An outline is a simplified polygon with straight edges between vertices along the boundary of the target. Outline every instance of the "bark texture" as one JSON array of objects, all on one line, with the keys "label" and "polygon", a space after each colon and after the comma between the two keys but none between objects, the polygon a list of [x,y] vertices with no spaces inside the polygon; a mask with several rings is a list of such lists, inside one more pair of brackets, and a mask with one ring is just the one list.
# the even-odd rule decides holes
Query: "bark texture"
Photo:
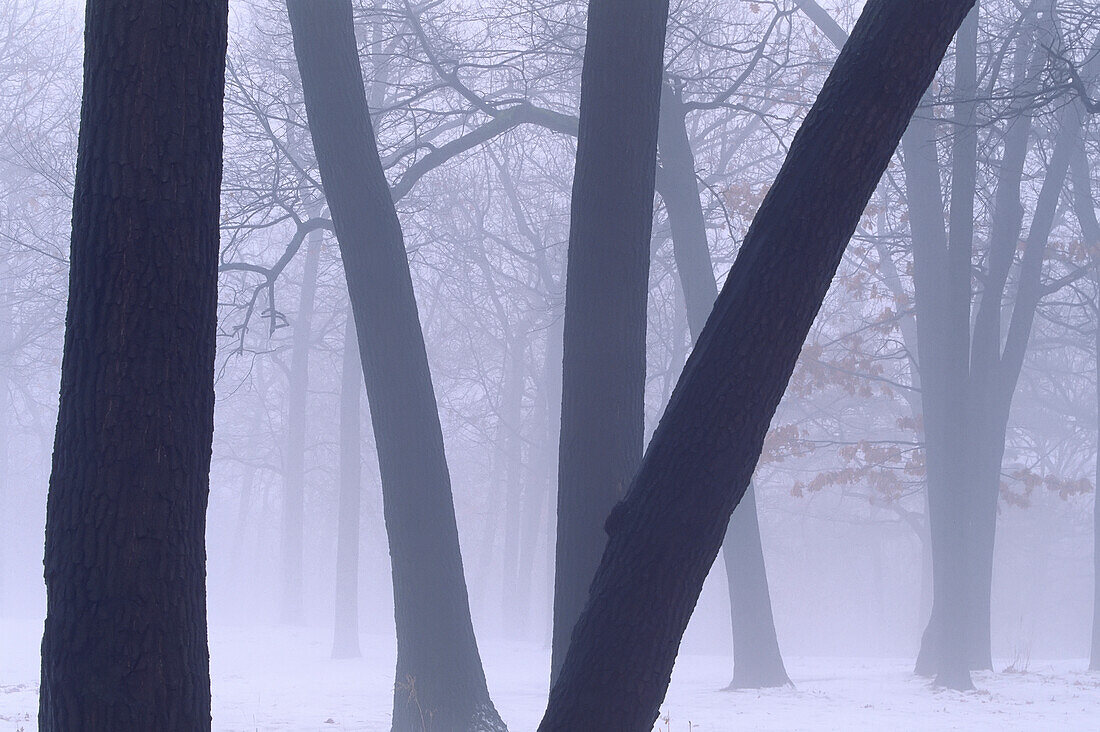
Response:
[{"label": "bark texture", "polygon": [[505,728],[490,700],[471,621],[443,438],[401,228],[379,157],[368,109],[356,44],[350,0],[288,0],[288,8],[310,129],[321,176],[343,260],[358,338],[381,473],[385,521],[391,554],[398,650],[393,721],[393,730],[499,730]]},{"label": "bark texture", "polygon": [[57,428],[47,508],[45,555],[47,610],[42,649],[39,725],[41,730],[203,730],[211,727],[205,593],[205,526],[212,433],[223,87],[228,8],[225,0],[91,1],[87,5],[84,83],[72,228],[70,283]]},{"label": "bark texture", "polygon": [[590,0],[582,79],[577,155],[571,202],[564,329],[562,405],[559,456],[557,530],[551,678],[557,676],[606,542],[603,524],[613,506],[623,495],[641,459],[643,441],[646,313],[663,50],[668,9],[668,0]]},{"label": "bark texture", "polygon": [[607,519],[608,543],[539,728],[543,730],[651,730],[668,684],[678,645],[707,573],[721,545],[730,516],[749,482],[769,424],[792,372],[801,347],[861,213],[972,0],[870,0],[815,103],[793,141],[787,159],[756,216],[713,311],[687,363],[628,494]]}]

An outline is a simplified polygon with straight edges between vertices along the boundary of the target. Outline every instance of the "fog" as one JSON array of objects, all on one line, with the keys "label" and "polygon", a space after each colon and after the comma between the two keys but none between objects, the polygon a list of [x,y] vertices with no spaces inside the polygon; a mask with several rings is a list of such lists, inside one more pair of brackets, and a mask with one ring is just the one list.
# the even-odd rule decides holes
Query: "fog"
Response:
[{"label": "fog", "polygon": [[[555,584],[569,629],[589,600],[609,507],[656,475],[680,412],[661,423],[711,304],[735,293],[722,287],[863,2],[672,0],[662,58],[659,132],[655,105],[599,110],[581,105],[588,2],[351,2],[370,126],[397,215],[398,229],[354,167],[362,140],[319,127],[319,114],[341,100],[340,80],[318,76],[311,92],[309,44],[332,27],[292,29],[282,0],[229,2],[218,260],[213,447],[204,517],[213,729],[450,729],[450,711],[409,720],[414,677],[424,706],[458,704],[411,670],[431,644],[442,687],[461,697],[448,673],[467,674],[468,648],[441,646],[466,594],[482,671],[498,718],[456,729],[535,729],[547,708],[552,664],[564,706],[568,681],[584,663],[568,632],[555,632]],[[1092,4],[984,2],[965,22],[860,217],[768,426],[747,496],[735,510],[723,555],[709,538],[727,519],[712,512],[703,528],[672,512],[643,525],[653,546],[685,549],[707,572],[697,602],[686,563],[675,594],[641,563],[630,581],[651,583],[653,621],[635,617],[644,644],[672,643],[675,665],[653,729],[1094,729],[1100,716],[1100,633],[1096,613],[1100,275],[1095,190],[1100,169],[1100,15]],[[47,588],[42,575],[65,331],[80,130],[85,8],[62,0],[0,0],[0,729],[37,730]],[[444,445],[446,464],[405,437],[428,431],[415,363],[386,345],[400,340],[403,314],[418,316]],[[739,423],[700,420],[683,442],[692,461],[756,438]],[[599,149],[654,131],[647,186],[597,159]],[[384,246],[404,244],[416,308],[384,295]],[[733,421],[756,407],[723,395],[756,372],[738,360],[716,367],[714,400]],[[701,308],[686,253],[693,235],[717,288]],[[681,637],[650,639],[645,629],[686,604],[691,617]],[[435,596],[418,588],[395,613],[395,582],[460,584]],[[453,500],[462,565],[449,576],[446,506]],[[758,331],[748,357],[795,337],[797,326]],[[630,278],[648,278],[643,321],[628,310]],[[748,482],[701,467],[737,504]],[[669,496],[695,502],[690,478],[669,477]],[[653,220],[629,219],[631,200],[649,204]],[[737,522],[755,510],[759,540]],[[787,219],[812,221],[812,208],[788,210]],[[735,647],[737,628],[750,628],[751,642]]]}]

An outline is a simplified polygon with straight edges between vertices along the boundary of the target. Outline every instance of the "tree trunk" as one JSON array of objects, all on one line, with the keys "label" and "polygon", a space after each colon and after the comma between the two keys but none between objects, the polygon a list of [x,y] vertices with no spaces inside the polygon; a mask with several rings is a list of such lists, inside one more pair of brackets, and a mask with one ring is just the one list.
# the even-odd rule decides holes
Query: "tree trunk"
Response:
[{"label": "tree trunk", "polygon": [[41,730],[209,730],[211,722],[206,616],[204,535],[212,441],[223,86],[228,4],[212,0],[178,3],[91,0],[86,13],[84,85],[72,227],[69,295],[57,426],[47,508],[45,556],[47,611],[42,648],[39,724]]},{"label": "tree trunk", "polygon": [[490,700],[471,621],[443,438],[400,225],[378,154],[357,53],[350,0],[288,0],[288,8],[310,129],[322,179],[343,259],[359,343],[382,480],[384,514],[391,554],[398,650],[393,719],[393,730],[499,730],[505,728]]},{"label": "tree trunk", "polygon": [[681,638],[708,571],[720,547],[733,510],[748,485],[772,416],[793,370],[804,339],[821,304],[848,241],[919,100],[932,79],[952,36],[973,2],[870,0],[816,101],[792,142],[786,161],[757,214],[712,313],[686,365],[631,488],[607,519],[608,543],[541,724],[541,730],[609,729],[648,730],[656,719]]},{"label": "tree trunk", "polygon": [[522,419],[525,362],[527,342],[526,323],[521,321],[515,328],[507,349],[504,381],[502,393],[500,422],[504,435],[505,470],[504,474],[505,490],[504,512],[505,516],[502,576],[502,619],[505,632],[514,636],[522,635],[525,619],[521,616],[516,594],[519,581],[521,514],[523,496]]},{"label": "tree trunk", "polygon": [[360,399],[362,387],[362,373],[353,315],[349,307],[346,322],[341,378],[339,424],[340,444],[340,483],[337,525],[337,543],[333,658],[357,658],[361,656],[359,640],[358,611],[361,496],[361,454]]},{"label": "tree trunk", "polygon": [[[938,684],[957,689],[972,689],[965,650],[966,580],[964,563],[966,555],[966,505],[962,491],[967,484],[962,473],[967,468],[960,389],[966,385],[966,370],[959,374],[953,371],[951,326],[957,324],[948,308],[948,241],[944,226],[944,208],[936,146],[937,128],[928,111],[919,112],[913,119],[903,141],[903,158],[914,264],[914,285],[921,388],[921,411],[924,418],[927,493],[933,569],[933,605],[916,663],[916,673],[936,677]],[[969,341],[969,322],[962,336]]]},{"label": "tree trunk", "polygon": [[298,311],[293,326],[292,350],[288,386],[286,441],[284,461],[284,485],[281,529],[282,575],[281,620],[285,623],[299,624],[303,619],[303,583],[305,460],[308,413],[309,371],[309,357],[312,346],[312,322],[323,231],[319,229],[310,234],[308,238]]},{"label": "tree trunk", "polygon": [[640,461],[644,431],[645,346],[649,266],[663,51],[668,0],[590,0],[582,78],[578,144],[572,196],[566,284],[561,432],[560,436],[554,614],[551,678],[560,668],[606,542],[603,524],[614,504],[621,498]]},{"label": "tree trunk", "polygon": [[[729,589],[734,652],[734,674],[728,688],[757,688],[790,684],[778,645],[759,530],[755,493],[751,483],[730,520],[723,546],[723,553]],[[663,87],[658,141],[662,164],[658,185],[668,216],[677,268],[684,297],[689,328],[694,342],[702,331],[718,293],[711,260],[695,171],[695,161],[686,129],[685,112],[677,92],[667,83]]]},{"label": "tree trunk", "polygon": [[[1091,183],[1091,171],[1086,151],[1083,145],[1075,149],[1071,164],[1074,208],[1088,251],[1095,252],[1100,245],[1100,224],[1096,216]],[[1094,600],[1089,670],[1100,671],[1100,500],[1096,500],[1100,493],[1100,443],[1098,443],[1095,471],[1093,520],[1094,538],[1093,558],[1094,584]],[[1095,333],[1096,344],[1095,363],[1096,403],[1099,425],[1100,421],[1100,259],[1093,255],[1093,278],[1097,293],[1096,312],[1097,323]]]}]

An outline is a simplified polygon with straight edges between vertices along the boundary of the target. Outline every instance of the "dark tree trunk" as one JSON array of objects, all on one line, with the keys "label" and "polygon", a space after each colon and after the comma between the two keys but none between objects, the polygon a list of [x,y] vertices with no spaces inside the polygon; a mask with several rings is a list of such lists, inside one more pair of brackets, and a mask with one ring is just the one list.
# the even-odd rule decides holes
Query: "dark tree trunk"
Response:
[{"label": "dark tree trunk", "polygon": [[362,387],[362,371],[353,315],[349,307],[346,324],[341,379],[339,423],[340,444],[339,501],[337,524],[337,551],[335,581],[335,600],[333,658],[360,658],[358,615],[361,491],[361,452],[360,399]]},{"label": "dark tree trunk", "polygon": [[792,143],[788,157],[755,218],[714,309],[686,365],[629,492],[607,519],[607,546],[559,676],[552,688],[541,730],[611,729],[649,730],[655,720],[670,677],[678,646],[706,575],[720,547],[733,510],[748,485],[770,421],[793,370],[799,351],[861,214],[952,37],[973,2],[870,0],[814,105]]},{"label": "dark tree trunk", "polygon": [[47,508],[45,555],[47,611],[42,649],[39,725],[42,730],[203,730],[211,725],[205,594],[205,526],[213,421],[222,108],[228,8],[224,1],[162,2],[93,0],[87,6],[84,83],[71,242],[70,283],[58,420]]},{"label": "dark tree trunk", "polygon": [[590,0],[588,14],[566,280],[561,432],[560,436],[554,614],[551,678],[557,676],[606,542],[603,524],[614,504],[622,497],[640,462],[644,429],[644,401],[646,316],[662,63],[668,0]]},{"label": "dark tree trunk", "polygon": [[303,619],[303,567],[304,533],[305,461],[308,413],[309,371],[309,357],[312,346],[312,322],[323,231],[319,229],[309,234],[298,309],[293,326],[292,349],[288,385],[286,437],[284,460],[284,488],[281,527],[282,577],[281,618],[284,623],[301,623]]},{"label": "dark tree trunk", "polygon": [[311,134],[345,269],[359,343],[382,480],[384,512],[391,554],[398,650],[393,721],[394,730],[499,730],[505,728],[490,700],[471,621],[443,438],[400,225],[378,154],[357,53],[350,0],[289,0],[288,8]]},{"label": "dark tree trunk", "polygon": [[[760,536],[754,489],[751,483],[730,520],[723,546],[723,553],[728,582],[734,650],[734,674],[728,688],[757,688],[790,684],[778,645]],[[658,141],[662,164],[658,185],[668,216],[677,268],[684,297],[689,328],[693,341],[700,336],[718,293],[706,235],[705,224],[695,172],[695,162],[686,127],[684,107],[676,91],[668,83],[663,88]]]}]

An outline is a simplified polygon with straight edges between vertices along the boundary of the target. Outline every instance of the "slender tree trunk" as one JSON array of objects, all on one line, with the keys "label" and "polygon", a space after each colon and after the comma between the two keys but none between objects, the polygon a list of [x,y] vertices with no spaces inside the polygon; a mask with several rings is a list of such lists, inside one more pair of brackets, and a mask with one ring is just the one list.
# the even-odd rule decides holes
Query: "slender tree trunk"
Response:
[{"label": "slender tree trunk", "polygon": [[[1094,475],[1093,533],[1094,537],[1093,558],[1094,599],[1089,670],[1100,671],[1100,487],[1100,449],[1100,432],[1098,432],[1098,443]],[[1096,350],[1095,367],[1096,401],[1098,424],[1100,424],[1100,266],[1094,264],[1094,282],[1097,292],[1097,321],[1095,331],[1095,346]],[[1093,246],[1097,246],[1100,242],[1094,239]]]},{"label": "slender tree trunk", "polygon": [[[523,522],[520,546],[517,585],[514,595],[518,615],[526,622],[529,617],[536,556],[549,498],[553,497],[556,480],[558,429],[560,423],[562,342],[560,320],[547,327],[548,338],[534,424],[541,426],[541,436],[532,444],[523,503]],[[547,548],[552,556],[553,540],[548,536]]]},{"label": "slender tree trunk", "polygon": [[[1100,224],[1096,216],[1091,183],[1091,171],[1085,147],[1081,145],[1075,150],[1071,163],[1074,208],[1087,248],[1094,253],[1100,245]],[[1093,549],[1094,597],[1092,629],[1089,670],[1100,671],[1100,499],[1100,443],[1099,434],[1095,471],[1094,506],[1093,513],[1094,545]],[[1095,362],[1096,404],[1099,425],[1100,421],[1100,259],[1094,255],[1092,263],[1094,284],[1097,293],[1096,312],[1097,321],[1095,330],[1096,346]]]},{"label": "slender tree trunk", "polygon": [[337,543],[333,658],[360,658],[358,617],[361,496],[361,454],[360,399],[362,388],[362,371],[353,315],[349,307],[345,331],[341,378],[339,425],[340,441],[340,483],[337,525]]},{"label": "slender tree trunk", "polygon": [[148,3],[142,0],[90,1],[86,13],[84,82],[71,241],[70,280],[58,419],[47,507],[45,555],[47,610],[42,648],[39,724],[41,730],[203,730],[211,727],[205,591],[205,523],[212,438],[223,86],[228,4],[214,1]]},{"label": "slender tree trunk", "polygon": [[305,461],[308,414],[309,370],[309,357],[312,346],[312,321],[315,303],[321,243],[323,230],[315,230],[308,238],[298,311],[293,326],[291,365],[288,380],[287,421],[284,466],[284,485],[281,529],[282,575],[281,617],[284,623],[301,623],[303,619],[303,580]]},{"label": "slender tree trunk", "polygon": [[[972,688],[965,651],[966,589],[966,504],[964,499],[966,439],[961,429],[963,415],[957,393],[966,383],[965,370],[961,376],[951,371],[951,314],[948,308],[948,241],[944,226],[944,208],[936,146],[937,129],[929,110],[915,115],[903,140],[903,157],[914,263],[914,284],[921,385],[921,408],[924,419],[927,494],[933,570],[933,605],[916,663],[916,673],[936,677],[938,684],[957,689]],[[969,339],[969,323],[964,336]]]},{"label": "slender tree trunk", "polygon": [[590,0],[583,68],[578,143],[573,189],[566,283],[561,431],[560,435],[553,640],[551,678],[557,676],[606,542],[604,521],[629,484],[641,458],[644,429],[645,347],[647,298],[662,63],[668,0]]},{"label": "slender tree trunk", "polygon": [[521,513],[523,496],[522,457],[522,411],[524,391],[525,363],[527,342],[526,323],[519,323],[509,344],[501,407],[501,424],[504,431],[505,461],[505,498],[504,509],[505,519],[502,576],[503,580],[502,605],[502,616],[505,632],[512,635],[522,634],[524,620],[516,600],[516,589],[519,583]]},{"label": "slender tree trunk", "polygon": [[541,730],[611,729],[650,730],[667,687],[680,640],[734,509],[748,485],[765,436],[807,334],[861,214],[960,23],[972,4],[971,0],[870,0],[792,144],[785,162],[755,218],[712,313],[686,365],[631,488],[607,519],[607,546],[541,723]]},{"label": "slender tree trunk", "polygon": [[392,564],[398,651],[393,720],[393,730],[500,730],[505,728],[490,700],[471,621],[441,427],[401,229],[380,160],[367,105],[355,37],[350,0],[289,0],[288,8],[314,148],[343,259],[359,343],[382,480],[384,512]]},{"label": "slender tree trunk", "polygon": [[[756,688],[790,684],[778,645],[760,536],[755,493],[751,483],[730,520],[723,546],[724,562],[727,574],[734,645],[734,676],[728,688]],[[663,87],[658,141],[662,163],[661,176],[658,185],[668,215],[677,267],[693,341],[699,337],[718,295],[706,234],[704,219],[695,172],[695,161],[686,129],[685,112],[677,92],[667,83]]]}]

